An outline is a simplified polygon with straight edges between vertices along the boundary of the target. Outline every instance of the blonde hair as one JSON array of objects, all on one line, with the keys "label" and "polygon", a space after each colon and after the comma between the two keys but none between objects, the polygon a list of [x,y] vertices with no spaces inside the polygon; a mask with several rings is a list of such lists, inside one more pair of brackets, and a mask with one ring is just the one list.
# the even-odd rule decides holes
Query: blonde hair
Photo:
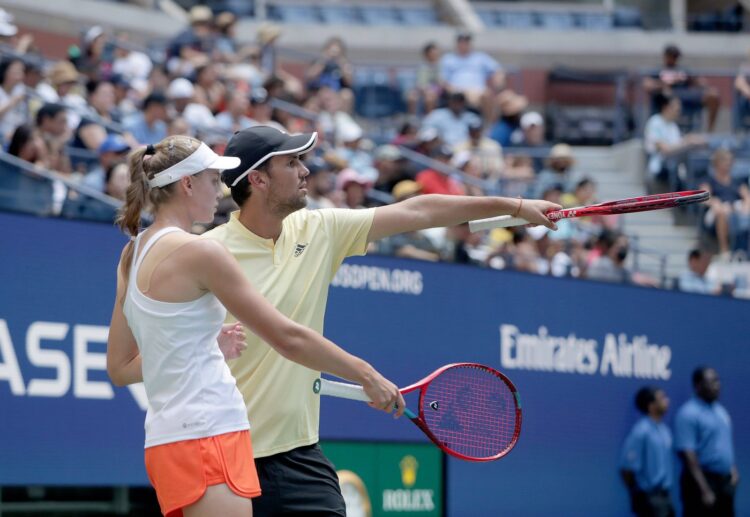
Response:
[{"label": "blonde hair", "polygon": [[[157,188],[151,188],[148,182],[158,173],[182,161],[195,152],[201,144],[200,140],[187,136],[170,136],[156,144],[140,148],[130,153],[128,160],[130,176],[130,184],[126,192],[126,199],[117,216],[115,222],[126,234],[132,237],[136,236],[140,228],[141,215],[142,211],[147,209],[153,212],[174,194],[175,189],[173,184]],[[129,245],[122,264],[127,275],[132,257],[133,246]]]}]

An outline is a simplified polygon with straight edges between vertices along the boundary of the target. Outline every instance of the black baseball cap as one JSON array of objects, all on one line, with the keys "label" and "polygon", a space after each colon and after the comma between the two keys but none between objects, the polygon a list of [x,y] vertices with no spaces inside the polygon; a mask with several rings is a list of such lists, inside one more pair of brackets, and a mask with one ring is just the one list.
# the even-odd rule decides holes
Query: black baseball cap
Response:
[{"label": "black baseball cap", "polygon": [[224,155],[240,158],[241,162],[239,166],[234,169],[226,170],[222,173],[222,180],[229,187],[235,186],[252,171],[274,156],[285,155],[301,155],[311,150],[317,142],[317,132],[290,135],[271,126],[255,126],[236,132],[231,138],[225,150]]}]

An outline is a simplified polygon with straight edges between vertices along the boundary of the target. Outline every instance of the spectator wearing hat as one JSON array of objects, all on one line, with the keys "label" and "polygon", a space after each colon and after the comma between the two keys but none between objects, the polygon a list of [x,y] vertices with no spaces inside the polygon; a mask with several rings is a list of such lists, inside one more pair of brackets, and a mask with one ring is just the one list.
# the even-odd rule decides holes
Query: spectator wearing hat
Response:
[{"label": "spectator wearing hat", "polygon": [[270,103],[271,99],[264,88],[253,90],[250,97],[250,117],[259,125],[269,126],[279,130],[287,132],[286,128],[272,118],[274,110]]},{"label": "spectator wearing hat", "polygon": [[391,193],[395,185],[405,180],[412,179],[405,166],[404,160],[399,148],[394,145],[386,144],[376,148],[373,154],[373,165],[377,172],[377,176],[373,188],[384,193]]},{"label": "spectator wearing hat", "polygon": [[[257,41],[260,48],[259,50],[260,56],[259,60],[260,68],[267,78],[275,77],[280,80],[284,91],[296,99],[301,98],[303,91],[303,83],[294,76],[284,70],[278,65],[276,44],[282,35],[283,31],[279,25],[269,22],[263,22],[259,28],[257,34]],[[279,97],[267,87],[266,87],[272,97]]]},{"label": "spectator wearing hat", "polygon": [[49,102],[60,102],[68,108],[68,125],[71,129],[75,129],[80,122],[80,117],[79,112],[83,112],[87,107],[86,99],[78,92],[78,87],[81,82],[82,77],[73,64],[68,61],[59,61],[53,65],[48,74],[48,79],[52,89],[49,93]]},{"label": "spectator wearing hat", "polygon": [[552,185],[559,184],[567,188],[570,182],[570,172],[575,162],[571,147],[567,144],[556,144],[550,151],[547,160],[547,167],[539,173],[532,187],[532,196],[541,198],[541,194]]},{"label": "spectator wearing hat", "polygon": [[236,40],[236,30],[237,18],[234,13],[226,11],[217,15],[215,19],[215,26],[217,34],[215,41],[215,47],[216,53],[221,61],[228,62],[236,62],[238,47]]},{"label": "spectator wearing hat", "polygon": [[0,62],[0,138],[4,141],[8,141],[17,127],[25,123],[29,116],[24,84],[25,66],[21,58],[15,57],[9,57]]},{"label": "spectator wearing hat", "polygon": [[[483,176],[478,158],[474,157],[470,151],[464,150],[453,154],[450,162],[452,166],[463,173],[465,177],[473,178],[477,180],[481,180]],[[468,184],[464,184],[466,195],[477,196],[481,196],[485,194],[483,188],[477,185]]]},{"label": "spectator wearing hat", "polygon": [[502,177],[504,170],[504,161],[502,147],[494,140],[485,136],[483,130],[484,126],[481,120],[477,119],[470,122],[468,126],[468,139],[458,144],[453,148],[456,153],[464,151],[470,152],[471,156],[477,158],[482,177],[496,180]]},{"label": "spectator wearing hat", "polygon": [[74,46],[69,49],[69,58],[79,72],[88,78],[88,80],[96,81],[104,78],[108,78],[111,74],[111,63],[104,61],[104,51],[107,40],[105,31],[101,26],[96,25],[89,28],[82,36],[80,48]]},{"label": "spectator wearing hat", "polygon": [[520,120],[524,111],[528,106],[528,100],[523,96],[509,90],[506,90],[497,95],[497,108],[499,112],[498,118],[490,130],[489,136],[500,144],[504,148],[514,143],[518,142],[523,138],[520,124]]},{"label": "spectator wearing hat", "polygon": [[[439,249],[427,235],[424,229],[390,236],[373,244],[374,252],[380,254],[433,262],[440,261]],[[418,183],[412,180],[403,180],[395,185],[391,193],[396,203],[418,196],[422,193],[422,188]],[[441,233],[445,234],[444,229],[440,229]]]},{"label": "spectator wearing hat", "polygon": [[[422,193],[429,194],[463,195],[467,194],[462,184],[457,181],[447,174],[428,168],[417,173],[416,180],[422,188]],[[432,158],[449,167],[453,154],[452,149],[444,145],[437,148],[434,152]]]},{"label": "spectator wearing hat", "polygon": [[365,208],[367,191],[371,188],[372,184],[369,180],[354,169],[350,168],[346,168],[338,173],[336,180],[336,188],[344,193],[343,199],[342,208],[358,209]]},{"label": "spectator wearing hat", "polygon": [[0,9],[0,40],[4,43],[10,43],[11,39],[17,35],[18,31],[17,27],[14,23],[14,16],[4,9]]},{"label": "spectator wearing hat", "polygon": [[190,25],[177,35],[169,44],[167,50],[167,67],[169,71],[177,75],[187,75],[192,73],[197,65],[207,62],[213,56],[215,45],[215,36],[213,30],[213,23],[214,17],[210,8],[204,5],[195,5],[190,9],[188,17]]},{"label": "spectator wearing hat", "polygon": [[484,97],[491,98],[495,93],[505,87],[505,74],[500,64],[486,53],[474,50],[472,46],[472,35],[467,32],[462,32],[457,35],[455,51],[446,53],[441,59],[440,64],[441,79],[449,92],[463,92],[469,104],[479,107]]},{"label": "spectator wearing hat", "polygon": [[156,144],[167,136],[167,123],[168,118],[167,109],[168,101],[165,95],[159,92],[153,92],[144,99],[142,106],[142,112],[138,114],[125,126],[138,143],[143,145],[152,144]]},{"label": "spectator wearing hat", "polygon": [[173,80],[169,85],[167,92],[167,97],[171,101],[176,113],[175,116],[182,117],[190,126],[192,132],[198,131],[205,128],[212,128],[216,126],[216,120],[210,109],[205,105],[194,101],[195,88],[192,82],[187,79],[181,77]]},{"label": "spectator wearing hat", "polygon": [[678,98],[686,109],[691,111],[704,108],[708,109],[708,130],[713,132],[720,105],[720,97],[716,88],[709,85],[704,78],[693,75],[690,71],[678,64],[682,55],[680,50],[676,45],[670,44],[665,47],[663,53],[663,62],[662,67],[643,79],[643,86],[647,93],[652,96],[654,111],[659,113],[659,107],[655,102],[656,93],[660,93]]},{"label": "spectator wearing hat", "polygon": [[418,131],[416,135],[416,142],[415,151],[426,156],[432,156],[436,149],[443,144],[438,131],[436,128],[429,126],[423,126]]},{"label": "spectator wearing hat", "polygon": [[147,80],[153,68],[153,63],[147,54],[132,49],[129,41],[129,37],[127,33],[121,31],[114,42],[114,58],[112,66],[112,72],[113,76],[120,76],[125,81],[129,83],[139,92],[145,92],[147,89]]},{"label": "spectator wearing hat", "polygon": [[83,184],[102,192],[104,191],[106,182],[106,171],[110,169],[114,164],[125,161],[126,158],[131,149],[130,144],[121,135],[113,134],[109,134],[104,140],[98,149],[98,153],[99,161],[98,165],[86,174],[83,179]]},{"label": "spectator wearing hat", "polygon": [[465,95],[460,92],[453,92],[448,95],[447,107],[434,110],[425,117],[423,124],[426,127],[433,127],[437,130],[440,137],[444,143],[452,147],[457,145],[467,140],[469,136],[469,126],[481,122],[480,117],[467,109],[467,104]]}]

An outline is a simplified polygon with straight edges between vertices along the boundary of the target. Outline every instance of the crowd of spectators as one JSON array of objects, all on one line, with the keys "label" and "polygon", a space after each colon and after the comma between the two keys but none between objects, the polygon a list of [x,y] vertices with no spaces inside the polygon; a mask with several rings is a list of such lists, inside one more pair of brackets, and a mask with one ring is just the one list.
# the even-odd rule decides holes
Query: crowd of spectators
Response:
[{"label": "crowd of spectators", "polygon": [[[189,11],[189,25],[172,39],[160,56],[137,49],[124,34],[114,34],[99,26],[89,28],[64,60],[49,61],[35,51],[33,39],[17,34],[11,13],[0,11],[0,46],[4,49],[0,72],[0,137],[7,153],[112,197],[122,200],[128,182],[126,157],[137,146],[156,143],[168,135],[189,134],[204,140],[219,153],[233,132],[262,123],[290,132],[318,130],[320,145],[307,159],[310,208],[375,206],[425,194],[531,196],[573,206],[597,202],[595,178],[576,167],[575,151],[565,143],[546,141],[544,116],[530,108],[527,97],[509,88],[503,67],[491,55],[473,49],[471,33],[459,33],[451,50],[432,42],[423,47],[423,62],[416,66],[416,88],[404,93],[407,112],[389,140],[373,141],[355,113],[354,64],[348,59],[345,42],[338,38],[328,40],[300,77],[282,68],[277,44],[283,36],[282,27],[267,22],[258,29],[254,44],[240,45],[235,38],[236,16],[227,12],[215,14],[203,5]],[[507,229],[471,234],[466,226],[396,236],[377,245],[370,251],[423,260],[469,263],[547,275],[585,277],[606,281],[655,286],[659,281],[628,269],[629,239],[619,231],[616,216],[561,221],[557,233],[541,227]],[[703,137],[682,134],[677,122],[680,112],[679,91],[713,111],[716,93],[676,65],[680,53],[670,46],[665,54],[666,72],[647,79],[646,89],[654,94],[655,115],[647,122],[645,139],[649,171],[655,179],[680,180],[670,168],[670,158],[686,148],[705,145]],[[705,215],[705,227],[716,234],[722,252],[739,245],[736,236],[749,227],[750,199],[747,186],[730,177],[732,153],[718,150],[713,162],[715,171],[704,181],[715,197]],[[62,184],[53,189],[57,211],[75,191]],[[214,223],[221,223],[235,206],[227,194]],[[711,110],[709,120],[712,126],[716,116]],[[692,88],[703,88],[699,97]]]}]

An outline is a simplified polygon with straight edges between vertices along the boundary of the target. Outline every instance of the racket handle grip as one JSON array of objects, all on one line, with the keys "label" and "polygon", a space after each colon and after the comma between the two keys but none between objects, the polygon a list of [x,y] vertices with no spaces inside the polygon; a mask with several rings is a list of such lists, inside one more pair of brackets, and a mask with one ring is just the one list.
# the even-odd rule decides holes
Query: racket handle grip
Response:
[{"label": "racket handle grip", "polygon": [[471,232],[476,232],[478,231],[496,228],[501,228],[524,225],[530,223],[526,220],[519,217],[513,217],[509,215],[503,215],[495,217],[477,220],[469,221],[469,228]]},{"label": "racket handle grip", "polygon": [[342,398],[366,402],[370,402],[370,398],[366,394],[362,386],[351,384],[327,380],[328,379],[316,379],[312,390],[322,395],[332,396]]}]

